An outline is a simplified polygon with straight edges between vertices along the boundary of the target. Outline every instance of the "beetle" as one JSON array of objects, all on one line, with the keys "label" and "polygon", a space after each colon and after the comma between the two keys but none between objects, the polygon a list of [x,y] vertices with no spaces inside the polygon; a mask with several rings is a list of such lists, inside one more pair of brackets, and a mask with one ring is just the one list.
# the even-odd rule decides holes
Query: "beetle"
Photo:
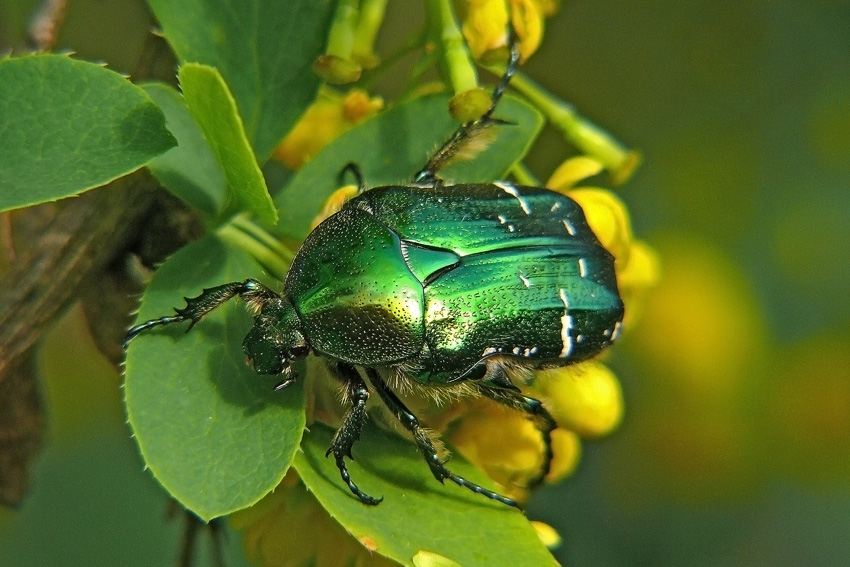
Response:
[{"label": "beetle", "polygon": [[547,475],[552,457],[550,433],[557,425],[540,401],[522,394],[516,383],[527,379],[533,370],[567,365],[594,357],[618,338],[624,313],[612,257],[590,229],[580,206],[568,197],[546,189],[505,183],[445,184],[437,172],[491,126],[504,123],[491,116],[517,67],[519,50],[511,40],[508,67],[492,94],[489,109],[480,119],[462,125],[414,177],[410,184],[368,188],[356,164],[344,168],[358,179],[359,193],[312,231],[295,254],[280,294],[253,279],[208,288],[173,314],[141,323],[128,330],[127,341],[154,327],[188,321],[190,329],[208,313],[234,297],[244,300],[256,318],[242,345],[249,363],[257,373],[282,376],[275,390],[291,386],[298,378],[291,363],[312,354],[324,357],[331,375],[340,382],[348,407],[326,455],[332,454],[346,487],[367,506],[382,501],[362,491],[350,477],[346,462],[365,422],[367,401],[374,392],[411,435],[437,481],[448,480],[497,501],[518,508],[517,501],[478,485],[450,471],[439,456],[434,440],[395,392],[412,391],[424,395],[480,395],[524,413],[534,420],[544,440],[544,463],[534,483]]}]

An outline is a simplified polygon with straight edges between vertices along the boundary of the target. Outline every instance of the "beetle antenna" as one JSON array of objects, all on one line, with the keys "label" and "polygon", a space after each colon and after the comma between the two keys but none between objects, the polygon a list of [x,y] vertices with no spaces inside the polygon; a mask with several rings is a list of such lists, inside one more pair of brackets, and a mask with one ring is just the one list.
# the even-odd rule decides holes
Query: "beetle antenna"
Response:
[{"label": "beetle antenna", "polygon": [[358,186],[358,193],[362,193],[366,190],[366,186],[363,174],[358,164],[353,162],[348,162],[339,173],[337,181],[341,186],[344,182],[344,178],[347,173],[351,173],[354,177]]},{"label": "beetle antenna", "polygon": [[493,91],[489,108],[482,116],[475,120],[461,125],[454,133],[433,155],[426,164],[414,177],[414,183],[431,184],[436,187],[439,180],[437,174],[440,170],[455,159],[460,158],[470,158],[481,152],[490,142],[488,134],[492,126],[510,124],[506,121],[491,117],[516,71],[520,59],[520,55],[513,26],[508,26],[508,37],[509,57],[505,72]]}]

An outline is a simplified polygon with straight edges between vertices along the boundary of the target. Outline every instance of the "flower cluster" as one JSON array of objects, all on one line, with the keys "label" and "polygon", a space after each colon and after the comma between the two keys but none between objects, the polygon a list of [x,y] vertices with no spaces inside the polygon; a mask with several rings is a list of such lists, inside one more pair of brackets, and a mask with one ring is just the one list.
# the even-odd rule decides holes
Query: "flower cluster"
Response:
[{"label": "flower cluster", "polygon": [[464,37],[474,57],[479,58],[490,52],[506,46],[506,30],[510,22],[518,37],[519,47],[522,60],[528,59],[537,49],[542,39],[544,28],[544,19],[555,13],[559,3],[555,0],[466,0],[458,5],[462,15],[462,28]]}]

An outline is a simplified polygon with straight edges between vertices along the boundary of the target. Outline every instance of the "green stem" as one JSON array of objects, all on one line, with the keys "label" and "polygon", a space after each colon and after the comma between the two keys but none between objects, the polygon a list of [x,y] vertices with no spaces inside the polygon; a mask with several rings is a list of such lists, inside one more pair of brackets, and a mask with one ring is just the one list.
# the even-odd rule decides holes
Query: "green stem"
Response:
[{"label": "green stem", "polygon": [[358,0],[341,0],[334,15],[329,32],[328,39],[327,54],[336,56],[346,60],[351,59],[352,51],[355,40],[355,32],[359,17],[359,13]]},{"label": "green stem", "polygon": [[573,106],[558,99],[521,73],[516,73],[511,84],[541,111],[553,125],[561,131],[568,141],[583,152],[599,160],[608,170],[614,184],[623,183],[630,177],[640,162],[640,155],[633,150],[629,150],[608,133],[579,114]]},{"label": "green stem", "polygon": [[442,56],[441,66],[445,77],[449,82],[454,93],[466,91],[478,87],[477,73],[456,18],[451,0],[428,0],[426,6],[430,39],[434,42]]},{"label": "green stem", "polygon": [[290,263],[294,256],[293,252],[276,238],[260,226],[251,221],[249,217],[245,215],[240,215],[233,218],[231,224],[250,235],[269,248],[288,262]]},{"label": "green stem", "polygon": [[222,225],[217,231],[218,236],[228,243],[250,254],[275,277],[282,281],[285,277],[294,254],[263,229],[243,216],[237,216],[229,223]]},{"label": "green stem", "polygon": [[523,185],[534,187],[539,187],[541,186],[540,182],[525,165],[522,161],[518,161],[512,165],[509,172],[517,182]]},{"label": "green stem", "polygon": [[363,0],[360,7],[358,24],[354,32],[352,52],[365,67],[372,67],[379,61],[374,52],[374,42],[385,15],[387,0]]}]

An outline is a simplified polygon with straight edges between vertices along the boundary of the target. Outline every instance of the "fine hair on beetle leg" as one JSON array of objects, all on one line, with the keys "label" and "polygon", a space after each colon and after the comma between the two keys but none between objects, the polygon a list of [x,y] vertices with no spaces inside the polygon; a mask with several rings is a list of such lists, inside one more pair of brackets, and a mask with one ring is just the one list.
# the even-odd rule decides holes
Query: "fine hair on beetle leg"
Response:
[{"label": "fine hair on beetle leg", "polygon": [[477,397],[479,394],[476,387],[469,381],[463,380],[449,384],[429,384],[423,383],[411,377],[411,373],[401,366],[388,369],[375,369],[388,387],[402,396],[411,396],[430,400],[440,407],[446,406],[454,402],[467,398]]}]

